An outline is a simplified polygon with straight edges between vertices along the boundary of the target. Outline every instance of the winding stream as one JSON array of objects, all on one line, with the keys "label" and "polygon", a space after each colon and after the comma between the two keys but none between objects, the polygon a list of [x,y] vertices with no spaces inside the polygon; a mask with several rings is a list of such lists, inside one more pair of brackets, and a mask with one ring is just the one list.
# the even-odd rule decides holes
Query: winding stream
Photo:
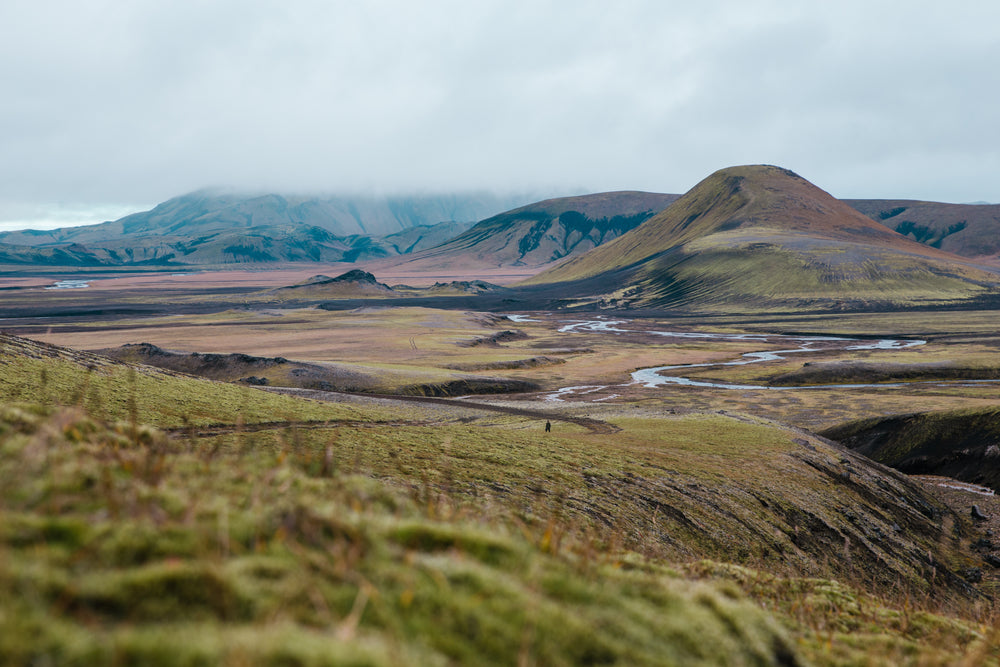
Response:
[{"label": "winding stream", "polygon": [[[785,359],[787,355],[812,353],[836,350],[901,350],[926,344],[925,340],[882,339],[870,342],[855,338],[830,336],[790,336],[774,334],[740,334],[664,331],[645,331],[622,328],[629,320],[601,320],[576,321],[558,328],[559,333],[588,332],[615,335],[626,333],[641,333],[669,338],[738,341],[758,341],[762,343],[789,343],[790,347],[778,350],[749,352],[732,361],[658,366],[640,369],[631,374],[632,381],[621,385],[586,385],[565,387],[545,395],[544,399],[550,401],[563,401],[566,397],[590,394],[616,386],[624,387],[639,384],[646,388],[655,388],[668,385],[675,385],[732,390],[757,390],[780,391],[811,389],[872,388],[886,389],[921,384],[945,384],[947,381],[926,381],[887,383],[830,384],[797,386],[774,386],[715,382],[666,373],[671,371],[718,366],[739,366]],[[972,384],[992,381],[977,381],[961,380],[956,382]],[[596,400],[609,400],[610,396]]]}]

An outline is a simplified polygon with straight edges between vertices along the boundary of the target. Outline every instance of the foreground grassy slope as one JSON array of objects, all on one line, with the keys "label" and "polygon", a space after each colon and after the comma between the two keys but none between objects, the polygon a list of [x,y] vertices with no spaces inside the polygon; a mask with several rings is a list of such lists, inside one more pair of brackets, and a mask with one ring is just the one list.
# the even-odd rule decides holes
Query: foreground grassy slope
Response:
[{"label": "foreground grassy slope", "polygon": [[49,345],[14,336],[0,334],[0,400],[40,402],[47,404],[78,405],[97,418],[112,421],[134,421],[166,428],[224,423],[313,422],[378,419],[384,417],[377,410],[296,400],[246,387],[220,383],[144,366],[112,361],[106,357]]},{"label": "foreground grassy slope", "polygon": [[199,664],[248,661],[271,664],[445,664],[453,661],[510,664],[525,660],[547,664],[798,664],[794,647],[778,623],[729,587],[693,583],[662,567],[623,567],[618,559],[561,557],[519,535],[465,521],[432,519],[392,488],[363,478],[330,474],[288,451],[251,451],[214,457],[211,451],[155,438],[143,446],[70,411],[46,417],[29,410],[7,407],[0,414],[1,549],[0,652],[5,662],[55,661],[61,664]]},{"label": "foreground grassy slope", "polygon": [[288,440],[277,449],[245,442],[241,449],[216,448],[154,434],[137,441],[73,411],[21,407],[0,408],[0,564],[0,654],[6,663],[51,662],[62,664],[353,664],[364,665],[478,663],[511,664],[791,665],[806,664],[953,664],[964,657],[982,664],[994,659],[991,630],[976,621],[898,606],[830,580],[779,577],[707,561],[673,569],[599,542],[560,538],[558,522],[536,526],[459,510],[400,486],[353,473]]},{"label": "foreground grassy slope", "polygon": [[[402,484],[437,512],[516,513],[517,520],[542,531],[551,524],[556,534],[610,548],[625,548],[651,557],[673,561],[709,557],[798,576],[835,576],[866,588],[961,606],[978,599],[977,591],[956,573],[977,562],[966,553],[969,538],[968,521],[954,514],[904,477],[818,439],[743,417],[694,414],[672,419],[616,419],[618,434],[592,433],[557,423],[555,435],[542,438],[539,425],[526,422],[473,427],[460,425],[404,426],[388,431],[341,431],[329,455],[338,466]],[[317,459],[330,442],[326,434],[309,430],[296,436],[302,449]],[[247,445],[236,435],[215,438],[211,447],[234,452]],[[280,447],[278,433],[254,434],[254,447]]]}]

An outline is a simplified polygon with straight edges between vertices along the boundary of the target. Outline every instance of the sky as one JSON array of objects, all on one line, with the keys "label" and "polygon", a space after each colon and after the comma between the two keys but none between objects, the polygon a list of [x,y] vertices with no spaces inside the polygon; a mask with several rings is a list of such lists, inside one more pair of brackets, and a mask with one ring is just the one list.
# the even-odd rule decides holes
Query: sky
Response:
[{"label": "sky", "polygon": [[0,229],[62,226],[110,220],[205,186],[296,193],[434,193],[472,190],[573,192],[633,189],[680,194],[717,169],[738,164],[773,163],[791,169],[837,197],[922,199],[961,202],[1000,200],[1000,4],[991,0],[910,1],[693,0],[422,0],[4,0],[0,5]]}]

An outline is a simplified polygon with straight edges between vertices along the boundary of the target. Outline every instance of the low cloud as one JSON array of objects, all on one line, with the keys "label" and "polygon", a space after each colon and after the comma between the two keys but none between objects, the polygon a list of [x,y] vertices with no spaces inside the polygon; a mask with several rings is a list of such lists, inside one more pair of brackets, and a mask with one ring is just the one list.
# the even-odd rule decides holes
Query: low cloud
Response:
[{"label": "low cloud", "polygon": [[16,204],[152,202],[205,186],[325,192],[556,188],[686,190],[713,170],[733,164],[767,162],[789,167],[839,196],[924,198],[959,201],[1000,199],[994,176],[1000,164],[993,114],[1000,92],[990,84],[1000,51],[995,35],[1000,5],[968,3],[951,6],[848,2],[817,6],[788,2],[706,2],[684,8],[653,1],[599,2],[295,2],[27,2],[12,0],[0,8],[0,218]]}]

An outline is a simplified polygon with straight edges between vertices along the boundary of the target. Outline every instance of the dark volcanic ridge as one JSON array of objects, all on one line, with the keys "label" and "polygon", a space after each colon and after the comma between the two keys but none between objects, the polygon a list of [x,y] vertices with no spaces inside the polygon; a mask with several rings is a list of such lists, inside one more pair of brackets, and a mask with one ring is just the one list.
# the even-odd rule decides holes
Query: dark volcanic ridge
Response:
[{"label": "dark volcanic ridge", "polygon": [[286,294],[293,295],[307,295],[315,297],[344,296],[377,296],[395,294],[395,290],[391,287],[378,281],[373,274],[358,269],[354,269],[334,277],[323,275],[315,275],[302,282],[289,286],[268,290],[267,293],[278,295]]},{"label": "dark volcanic ridge", "polygon": [[495,295],[509,292],[507,288],[481,280],[441,282],[436,283],[429,287],[421,288],[401,284],[390,286],[377,280],[374,274],[358,269],[354,269],[334,277],[319,274],[294,285],[266,290],[263,294],[287,298],[318,299],[341,298],[395,298],[407,299],[425,297],[435,298],[444,297],[473,297],[481,295]]}]

